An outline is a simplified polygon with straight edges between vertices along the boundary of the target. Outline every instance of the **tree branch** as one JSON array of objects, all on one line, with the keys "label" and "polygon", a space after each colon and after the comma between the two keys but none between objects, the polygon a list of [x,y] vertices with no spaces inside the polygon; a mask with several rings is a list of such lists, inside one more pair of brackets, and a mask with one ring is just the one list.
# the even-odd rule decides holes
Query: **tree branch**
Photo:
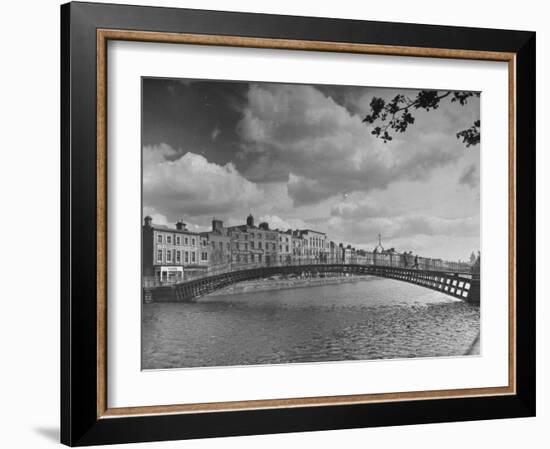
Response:
[{"label": "tree branch", "polygon": [[[364,123],[372,124],[377,121],[383,122],[380,126],[374,127],[371,133],[377,137],[382,139],[385,143],[393,139],[389,132],[391,130],[402,133],[406,131],[409,125],[414,124],[415,118],[410,111],[412,109],[423,109],[427,111],[438,108],[441,100],[452,95],[451,102],[458,102],[462,105],[465,105],[470,97],[474,96],[479,97],[479,92],[459,91],[445,91],[441,94],[435,90],[423,90],[418,92],[417,96],[413,99],[401,94],[397,95],[387,103],[384,99],[377,97],[373,97],[370,104],[371,111],[363,119]],[[466,146],[476,145],[479,141],[479,120],[470,128],[457,133],[457,138],[462,138]]]}]

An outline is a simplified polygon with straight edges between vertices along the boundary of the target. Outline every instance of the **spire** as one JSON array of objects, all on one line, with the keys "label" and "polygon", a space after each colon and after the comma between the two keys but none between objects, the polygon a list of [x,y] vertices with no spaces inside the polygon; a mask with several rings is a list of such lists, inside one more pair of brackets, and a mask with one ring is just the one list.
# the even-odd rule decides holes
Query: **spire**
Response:
[{"label": "spire", "polygon": [[381,243],[381,235],[379,232],[378,237],[378,245],[375,247],[373,252],[377,253],[381,253],[384,252],[384,249]]}]

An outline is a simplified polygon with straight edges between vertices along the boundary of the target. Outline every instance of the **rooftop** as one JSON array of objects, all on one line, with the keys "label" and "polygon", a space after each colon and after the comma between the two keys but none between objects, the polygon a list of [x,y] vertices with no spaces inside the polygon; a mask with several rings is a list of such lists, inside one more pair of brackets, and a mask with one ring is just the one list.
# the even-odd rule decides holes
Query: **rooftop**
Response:
[{"label": "rooftop", "polygon": [[156,224],[151,224],[150,228],[154,230],[164,231],[183,234],[187,234],[200,236],[200,232],[195,232],[185,229],[178,230],[178,229],[170,227],[166,225]]}]

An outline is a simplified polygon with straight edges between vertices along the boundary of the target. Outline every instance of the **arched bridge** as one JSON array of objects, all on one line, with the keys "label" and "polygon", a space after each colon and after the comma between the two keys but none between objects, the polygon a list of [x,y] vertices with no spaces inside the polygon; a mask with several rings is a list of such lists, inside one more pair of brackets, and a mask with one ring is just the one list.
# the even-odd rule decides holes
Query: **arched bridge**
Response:
[{"label": "arched bridge", "polygon": [[319,275],[337,273],[356,275],[370,275],[397,280],[421,286],[472,303],[480,303],[480,283],[479,276],[466,269],[444,269],[408,268],[396,266],[387,266],[371,264],[347,263],[326,263],[248,267],[243,267],[221,273],[206,275],[202,277],[191,279],[168,286],[163,286],[151,288],[144,288],[144,298],[146,302],[155,301],[190,302],[225,287],[239,282],[270,277],[276,275],[301,274],[310,274]]}]

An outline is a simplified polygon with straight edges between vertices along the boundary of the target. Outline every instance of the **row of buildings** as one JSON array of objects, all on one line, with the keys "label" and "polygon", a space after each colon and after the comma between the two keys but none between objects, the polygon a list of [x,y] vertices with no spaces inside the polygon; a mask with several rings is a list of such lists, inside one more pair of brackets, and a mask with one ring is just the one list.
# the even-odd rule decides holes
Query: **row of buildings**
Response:
[{"label": "row of buildings", "polygon": [[[263,222],[256,226],[253,215],[249,215],[243,225],[225,227],[222,220],[213,219],[211,231],[197,233],[189,230],[183,221],[179,221],[174,228],[163,225],[154,224],[150,216],[145,217],[142,231],[143,271],[144,278],[169,282],[209,271],[213,272],[253,265],[269,265],[319,263],[330,261],[349,263],[367,255],[364,251],[330,241],[325,233],[308,229],[282,231],[277,229],[270,229],[268,223]],[[374,251],[384,251],[380,244]]]}]

